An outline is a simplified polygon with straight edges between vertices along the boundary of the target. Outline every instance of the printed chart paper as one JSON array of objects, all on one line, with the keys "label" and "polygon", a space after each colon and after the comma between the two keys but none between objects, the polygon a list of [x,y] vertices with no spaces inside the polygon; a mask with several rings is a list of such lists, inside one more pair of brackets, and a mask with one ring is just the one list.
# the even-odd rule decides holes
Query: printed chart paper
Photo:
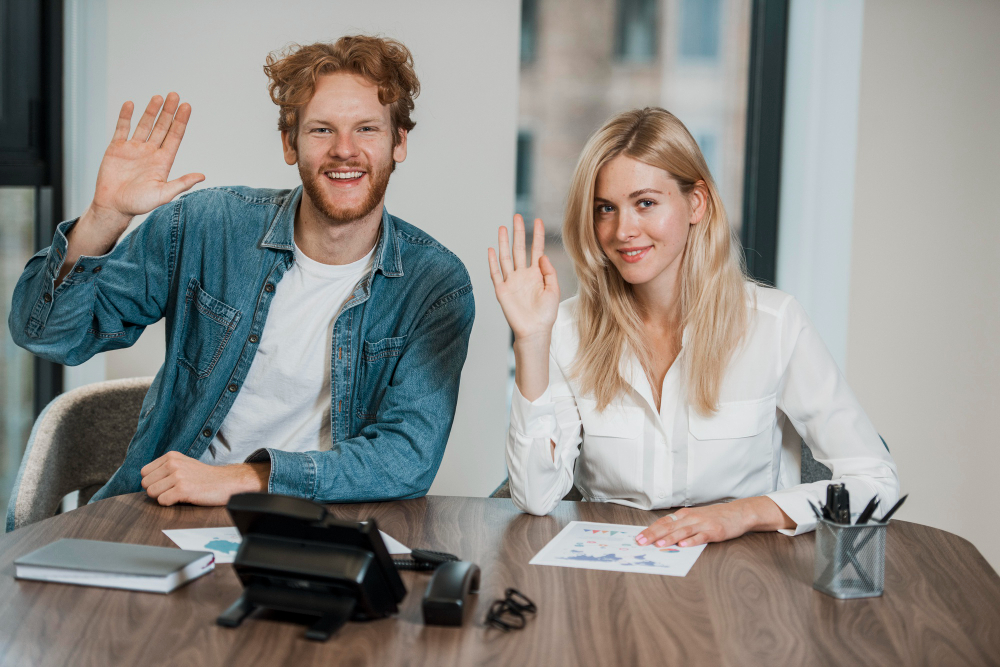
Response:
[{"label": "printed chart paper", "polygon": [[[181,549],[197,551],[209,551],[216,555],[216,563],[233,563],[242,539],[237,527],[229,527],[163,530],[162,532]],[[380,531],[390,555],[400,555],[412,553],[410,549],[385,533]]]},{"label": "printed chart paper", "polygon": [[229,527],[163,530],[162,532],[181,549],[196,551],[210,551],[215,555],[216,563],[233,563],[241,541],[241,536],[237,528],[231,526]]},{"label": "printed chart paper", "polygon": [[529,564],[624,572],[634,572],[673,576],[685,576],[703,551],[706,545],[691,547],[658,547],[654,545],[639,546],[634,539],[647,526],[635,526],[572,521],[533,558]]}]

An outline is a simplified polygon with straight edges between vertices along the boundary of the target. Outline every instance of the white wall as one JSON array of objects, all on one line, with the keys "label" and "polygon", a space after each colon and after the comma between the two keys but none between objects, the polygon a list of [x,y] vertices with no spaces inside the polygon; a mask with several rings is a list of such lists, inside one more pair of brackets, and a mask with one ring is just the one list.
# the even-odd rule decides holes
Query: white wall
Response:
[{"label": "white wall", "polygon": [[[432,234],[460,256],[472,275],[477,311],[454,429],[432,494],[486,495],[505,478],[504,447],[508,329],[494,297],[484,256],[498,225],[508,223],[512,213],[518,79],[519,3],[440,0],[430,3],[387,0],[358,3],[305,0],[272,1],[254,0],[199,2],[185,0],[167,3],[150,0],[70,0],[80,23],[88,29],[67,47],[80,58],[68,87],[79,92],[67,120],[80,140],[70,143],[70,183],[77,184],[69,201],[79,209],[89,200],[96,171],[122,101],[132,99],[140,110],[151,96],[174,90],[193,106],[193,115],[172,174],[200,171],[208,176],[202,187],[230,184],[287,188],[299,184],[296,168],[284,165],[276,126],[277,108],[268,99],[262,65],[268,52],[294,42],[330,41],[350,32],[376,33],[399,39],[411,49],[422,88],[414,116],[417,126],[409,138],[409,156],[392,177],[387,200],[388,210]],[[149,328],[134,348],[104,355],[105,368],[67,371],[69,385],[99,378],[154,374],[164,357],[163,325]]]},{"label": "white wall", "polygon": [[898,517],[951,531],[972,541],[996,569],[1000,569],[1000,524],[996,515],[1000,451],[996,417],[1000,411],[1000,197],[1000,77],[996,74],[1000,56],[1000,3],[979,1],[877,0],[865,5],[852,254],[847,368],[849,381],[889,444],[899,468],[902,491],[911,495]]}]

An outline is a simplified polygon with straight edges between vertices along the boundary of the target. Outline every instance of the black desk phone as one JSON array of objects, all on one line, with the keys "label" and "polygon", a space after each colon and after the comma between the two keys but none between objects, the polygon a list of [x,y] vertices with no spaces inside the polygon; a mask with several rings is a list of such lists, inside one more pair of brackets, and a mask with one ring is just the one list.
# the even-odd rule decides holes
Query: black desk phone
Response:
[{"label": "black desk phone", "polygon": [[[325,641],[349,620],[365,620],[385,617],[395,613],[407,592],[373,519],[363,523],[339,520],[331,516],[323,505],[304,499],[264,493],[245,493],[232,496],[226,508],[243,538],[234,562],[234,568],[244,587],[243,594],[217,620],[218,625],[235,628],[258,607],[320,617],[306,632],[306,638]],[[425,623],[460,625],[465,596],[479,589],[479,569],[475,564],[458,561],[437,568],[424,600]],[[444,556],[448,555],[416,551],[413,560],[434,559],[429,555]]]}]

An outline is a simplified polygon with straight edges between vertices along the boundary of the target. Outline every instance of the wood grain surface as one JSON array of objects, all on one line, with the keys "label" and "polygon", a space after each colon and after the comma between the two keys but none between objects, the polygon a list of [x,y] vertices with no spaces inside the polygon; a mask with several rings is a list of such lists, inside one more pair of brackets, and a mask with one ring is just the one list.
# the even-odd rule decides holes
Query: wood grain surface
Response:
[{"label": "wood grain surface", "polygon": [[[346,520],[375,518],[384,531],[408,545],[452,552],[482,566],[481,592],[461,629],[423,626],[419,603],[430,575],[403,571],[408,593],[397,617],[364,623],[349,623],[327,644],[304,640],[305,625],[259,613],[234,630],[215,626],[215,617],[239,596],[242,587],[229,564],[167,595],[14,580],[14,559],[61,537],[71,537],[170,546],[161,529],[232,525],[224,508],[160,507],[141,494],[108,499],[0,537],[0,665],[430,665],[699,665],[1000,665],[1000,578],[970,543],[947,532],[895,520],[889,528],[884,596],[843,602],[812,590],[814,536],[787,537],[777,534],[751,534],[726,543],[709,545],[686,578],[528,565],[528,560],[571,520],[645,525],[666,512],[646,512],[609,504],[564,502],[547,518],[520,514],[508,499],[433,497],[410,501],[332,506],[333,513]],[[524,630],[506,633],[483,626],[487,606],[509,586],[518,587],[536,602],[540,611]]]}]

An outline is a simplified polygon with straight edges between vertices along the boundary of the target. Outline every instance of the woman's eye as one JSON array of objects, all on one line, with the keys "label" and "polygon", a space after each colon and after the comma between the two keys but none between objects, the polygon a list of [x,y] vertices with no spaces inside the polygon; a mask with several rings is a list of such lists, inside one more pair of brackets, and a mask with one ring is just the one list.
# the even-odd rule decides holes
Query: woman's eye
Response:
[{"label": "woman's eye", "polygon": [[613,206],[604,204],[606,205],[598,205],[595,209],[597,213],[601,214],[605,214],[613,212],[614,208]]},{"label": "woman's eye", "polygon": [[638,205],[642,208],[647,208],[652,206],[656,203],[652,200],[649,199],[639,200]]}]

